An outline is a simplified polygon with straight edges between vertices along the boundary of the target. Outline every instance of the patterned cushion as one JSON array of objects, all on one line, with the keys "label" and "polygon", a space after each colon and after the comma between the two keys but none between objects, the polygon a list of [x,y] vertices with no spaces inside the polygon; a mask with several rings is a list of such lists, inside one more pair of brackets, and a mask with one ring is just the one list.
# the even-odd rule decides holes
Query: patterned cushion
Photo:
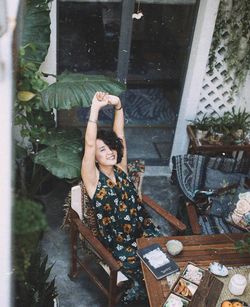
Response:
[{"label": "patterned cushion", "polygon": [[[85,225],[91,230],[94,236],[98,236],[99,230],[98,232],[98,227],[96,219],[95,209],[93,207],[91,203],[91,199],[89,198],[85,187],[82,181],[81,180],[80,184],[82,191],[82,206],[83,218],[82,220]],[[143,177],[145,169],[145,165],[144,161],[140,160],[137,160],[132,162],[128,163],[128,172],[129,176],[134,184],[140,197],[141,197],[141,189]]]},{"label": "patterned cushion", "polygon": [[87,193],[86,188],[82,181],[81,180],[80,184],[82,192],[82,211],[83,215],[82,216],[82,222],[91,230],[93,235],[96,236],[99,234],[98,227],[96,220],[96,216],[95,211],[91,203],[91,199],[89,197]]},{"label": "patterned cushion", "polygon": [[226,190],[224,194],[211,196],[207,199],[211,205],[210,212],[206,211],[206,215],[199,215],[199,224],[201,225],[203,234],[207,234],[229,232],[239,232],[240,230],[227,222],[235,207],[236,200],[239,194],[240,193],[244,192],[242,185],[246,180],[250,173],[250,156],[243,157],[239,160],[225,157],[211,157],[199,155],[187,155],[173,156],[173,171],[172,178],[174,182],[178,184],[180,190],[188,200],[195,202],[196,200],[197,191],[205,191],[208,189],[217,189],[227,185],[238,184],[237,188]]},{"label": "patterned cushion", "polygon": [[236,184],[237,185],[239,184],[242,177],[242,174],[240,173],[228,173],[215,169],[209,168],[209,166],[206,170],[205,179],[205,187],[206,191],[208,189],[216,190],[216,189],[232,185]]},{"label": "patterned cushion", "polygon": [[250,157],[245,157],[237,161],[235,159],[223,157],[209,157],[198,155],[186,154],[188,155],[179,155],[173,157],[173,167],[172,180],[176,182],[187,199],[194,202],[195,193],[197,190],[216,189],[225,186],[226,181],[230,185],[234,183],[239,183],[240,179],[250,173]]},{"label": "patterned cushion", "polygon": [[143,178],[145,170],[145,162],[142,160],[135,160],[137,161],[129,162],[128,165],[128,174],[134,184],[140,198],[142,197],[142,192],[141,190]]},{"label": "patterned cushion", "polygon": [[240,185],[237,189],[235,195],[234,201],[231,207],[231,210],[226,217],[226,220],[237,227],[238,227],[243,230],[250,232],[250,188],[245,186],[243,181],[242,180]]}]

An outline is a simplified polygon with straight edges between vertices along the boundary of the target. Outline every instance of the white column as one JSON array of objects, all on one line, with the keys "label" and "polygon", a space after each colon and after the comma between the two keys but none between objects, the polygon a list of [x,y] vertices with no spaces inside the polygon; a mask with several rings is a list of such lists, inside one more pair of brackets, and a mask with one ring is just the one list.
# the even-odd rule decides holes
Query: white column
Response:
[{"label": "white column", "polygon": [[1,206],[0,231],[1,265],[0,263],[0,304],[7,307],[11,305],[11,215],[12,201],[11,184],[13,164],[12,153],[12,111],[14,98],[13,69],[12,53],[13,33],[16,23],[16,17],[19,0],[6,1],[6,9],[7,14],[6,18],[7,26],[7,31],[0,38],[0,82],[1,104],[0,121],[1,125],[0,134],[0,184]]},{"label": "white column", "polygon": [[[50,16],[51,23],[50,28],[51,32],[50,37],[50,46],[49,46],[47,55],[44,61],[41,65],[40,70],[45,73],[51,74],[56,76],[57,74],[57,1],[55,0],[50,3],[51,7]],[[47,76],[49,77],[43,78],[50,84],[56,82],[56,78],[52,76]],[[53,111],[54,113],[55,120],[57,123],[57,111],[55,108]]]},{"label": "white column", "polygon": [[246,108],[247,111],[250,112],[250,72],[249,72],[246,79],[244,86],[240,89],[240,94],[239,92],[238,100],[239,102],[237,106],[242,109]]},{"label": "white column", "polygon": [[173,145],[171,156],[180,154],[184,154],[187,152],[189,140],[186,131],[186,127],[188,123],[188,120],[194,119],[199,101],[199,96],[201,91],[202,81],[205,74],[206,66],[214,29],[218,9],[220,0],[201,0],[199,9],[197,19],[194,35],[185,82],[180,107]]},{"label": "white column", "polygon": [[[51,23],[50,28],[51,32],[50,39],[50,46],[49,46],[47,55],[44,61],[41,65],[40,70],[45,73],[56,75],[57,69],[57,59],[56,55],[57,43],[57,0],[56,2],[55,0],[50,3],[51,7],[50,15]],[[55,82],[56,80],[54,77],[50,76],[46,78],[43,78],[50,84]]]}]

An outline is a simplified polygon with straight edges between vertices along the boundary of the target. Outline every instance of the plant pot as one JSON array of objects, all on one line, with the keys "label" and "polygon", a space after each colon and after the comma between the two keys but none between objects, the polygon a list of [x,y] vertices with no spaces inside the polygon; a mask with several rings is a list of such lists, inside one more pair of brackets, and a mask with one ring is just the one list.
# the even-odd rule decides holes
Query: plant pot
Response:
[{"label": "plant pot", "polygon": [[59,301],[58,297],[57,297],[53,299],[54,303],[54,307],[59,307]]},{"label": "plant pot", "polygon": [[200,140],[205,139],[208,133],[208,132],[209,131],[205,130],[196,129],[195,134],[197,139]]},{"label": "plant pot", "polygon": [[247,132],[245,136],[245,140],[244,138],[245,144],[250,144],[250,132]]},{"label": "plant pot", "polygon": [[215,132],[214,132],[209,136],[208,140],[209,144],[215,144],[213,145],[222,144],[222,142],[224,135],[223,133]]},{"label": "plant pot", "polygon": [[243,138],[243,133],[244,135],[243,129],[240,129],[236,130],[234,133],[233,131],[233,136],[235,140],[242,140]]},{"label": "plant pot", "polygon": [[232,133],[235,145],[236,144],[242,144],[244,141],[244,133],[243,129],[239,129],[237,130]]}]

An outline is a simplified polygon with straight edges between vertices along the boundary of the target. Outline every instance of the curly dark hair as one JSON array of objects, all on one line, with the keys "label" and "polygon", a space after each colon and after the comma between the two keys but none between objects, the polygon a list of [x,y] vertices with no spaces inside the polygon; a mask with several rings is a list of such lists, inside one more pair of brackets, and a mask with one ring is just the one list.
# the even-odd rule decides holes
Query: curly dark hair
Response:
[{"label": "curly dark hair", "polygon": [[97,139],[99,139],[103,141],[111,150],[116,150],[117,152],[117,163],[120,163],[122,159],[123,155],[123,151],[124,147],[122,143],[122,139],[119,138],[114,131],[110,130],[99,130],[97,133]]}]

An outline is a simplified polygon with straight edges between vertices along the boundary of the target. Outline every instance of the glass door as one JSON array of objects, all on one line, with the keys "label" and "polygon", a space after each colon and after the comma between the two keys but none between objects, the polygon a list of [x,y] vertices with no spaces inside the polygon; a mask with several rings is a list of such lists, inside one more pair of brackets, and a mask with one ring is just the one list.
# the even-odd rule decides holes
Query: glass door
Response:
[{"label": "glass door", "polygon": [[[168,165],[178,113],[192,38],[198,7],[198,0],[162,0],[124,1],[120,0],[106,1],[58,1],[58,73],[65,71],[78,72],[89,74],[102,74],[114,77],[127,84],[127,91],[121,95],[125,110],[126,124],[126,132],[130,159],[141,158],[151,165]],[[88,109],[77,109],[72,111],[59,112],[59,125],[64,126],[70,125],[81,126],[86,124]],[[112,112],[109,108],[102,111],[100,123],[103,127],[110,126],[112,121]]]}]

